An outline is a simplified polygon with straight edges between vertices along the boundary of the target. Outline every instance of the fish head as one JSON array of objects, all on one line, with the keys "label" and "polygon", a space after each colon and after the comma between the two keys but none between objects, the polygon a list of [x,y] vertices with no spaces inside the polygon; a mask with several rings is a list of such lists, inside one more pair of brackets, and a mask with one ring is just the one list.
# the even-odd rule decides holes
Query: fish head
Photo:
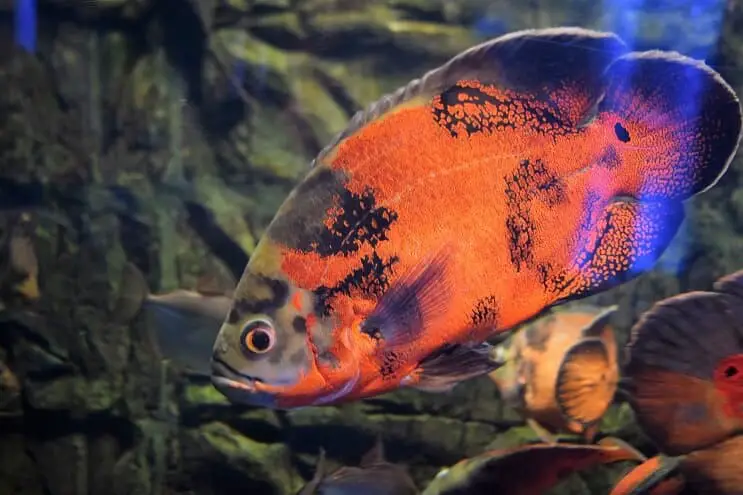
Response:
[{"label": "fish head", "polygon": [[326,376],[317,355],[328,351],[329,336],[337,325],[335,318],[319,316],[314,306],[315,295],[310,291],[298,286],[285,276],[280,267],[280,249],[268,238],[264,237],[256,248],[235,290],[231,306],[214,342],[211,362],[212,384],[232,402],[280,409],[315,403],[315,399],[332,393],[332,385],[344,386]]}]

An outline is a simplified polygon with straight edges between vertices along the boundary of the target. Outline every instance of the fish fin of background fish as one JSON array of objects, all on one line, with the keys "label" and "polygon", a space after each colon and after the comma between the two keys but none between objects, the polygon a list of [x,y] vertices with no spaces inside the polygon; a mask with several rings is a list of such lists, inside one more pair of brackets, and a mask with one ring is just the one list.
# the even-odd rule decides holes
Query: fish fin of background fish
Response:
[{"label": "fish fin of background fish", "polygon": [[681,458],[660,455],[649,459],[630,470],[612,489],[609,495],[633,495],[669,493],[677,493],[674,491],[658,491],[655,489],[676,473],[681,463]]},{"label": "fish fin of background fish", "polygon": [[405,273],[387,290],[371,313],[364,321],[361,326],[362,331],[371,334],[380,333],[387,345],[394,346],[407,344],[417,339],[422,330],[440,315],[444,313],[451,291],[451,281],[448,275],[449,251],[445,248],[432,257],[428,257]]},{"label": "fish fin of background fish", "polygon": [[327,473],[326,451],[321,447],[320,447],[314,473],[312,479],[305,484],[295,495],[313,495]]},{"label": "fish fin of background fish", "polygon": [[611,319],[618,310],[618,305],[612,305],[602,310],[582,331],[582,335],[585,337],[602,337]]},{"label": "fish fin of background fish", "polygon": [[683,203],[677,202],[642,202],[631,198],[621,197],[606,205],[589,231],[581,237],[587,239],[598,240],[598,242],[590,241],[579,252],[581,262],[566,270],[565,277],[572,282],[567,284],[560,294],[558,303],[563,304],[569,301],[580,299],[605,291],[635,278],[654,266],[674,237],[685,216]]},{"label": "fish fin of background fish", "polygon": [[318,154],[312,165],[326,161],[337,147],[347,138],[354,135],[371,122],[382,119],[389,113],[402,106],[429,105],[432,97],[440,94],[462,80],[471,80],[524,92],[535,92],[546,98],[566,87],[581,88],[581,94],[571,95],[569,109],[564,98],[552,98],[556,114],[561,121],[578,125],[599,97],[603,87],[602,73],[613,60],[627,51],[626,45],[615,34],[576,27],[562,27],[517,31],[477,45],[457,55],[443,65],[378,100],[353,116],[347,127],[340,133]]},{"label": "fish fin of background fish", "polygon": [[149,292],[147,281],[141,271],[132,262],[126,262],[122,269],[121,278],[119,286],[119,296],[112,314],[112,319],[117,322],[126,323],[132,320],[139,312]]},{"label": "fish fin of background fish", "polygon": [[482,375],[490,373],[503,364],[492,359],[492,348],[487,342],[475,345],[463,344],[448,345],[425,359],[420,364],[417,370],[418,380],[413,386],[418,389],[431,392],[443,392],[451,390],[458,383]]},{"label": "fish fin of background fish", "polygon": [[[618,58],[607,68],[604,79],[608,85],[597,110],[601,115],[614,115],[627,134],[626,145],[621,152],[626,163],[619,173],[641,174],[643,183],[638,198],[647,201],[684,200],[713,186],[726,171],[737,150],[743,125],[740,103],[735,92],[718,73],[702,62],[673,51],[630,52]],[[646,154],[637,152],[647,148]]]},{"label": "fish fin of background fish", "polygon": [[375,438],[374,444],[362,457],[359,466],[362,467],[366,467],[386,462],[384,444],[381,435],[377,434]]},{"label": "fish fin of background fish", "polygon": [[671,297],[657,303],[642,315],[632,329],[628,349],[628,359],[623,370],[628,395],[638,423],[649,438],[668,454],[685,454],[718,442],[743,429],[743,418],[731,415],[726,410],[725,398],[718,390],[715,383],[715,371],[722,360],[743,352],[743,323],[735,313],[740,310],[740,300],[726,292],[709,292],[695,291]]},{"label": "fish fin of background fish", "polygon": [[218,296],[223,295],[231,297],[237,284],[237,283],[234,277],[228,274],[221,272],[211,272],[201,276],[198,280],[195,289],[195,291],[201,294],[211,296]]},{"label": "fish fin of background fish", "polygon": [[612,401],[618,380],[616,376],[612,376],[610,359],[606,347],[599,338],[590,338],[578,342],[568,350],[563,358],[556,381],[555,399],[563,415],[570,421],[585,426],[598,422],[604,414]]},{"label": "fish fin of background fish", "polygon": [[[211,374],[211,356],[213,346],[222,323],[231,302],[227,297],[222,298],[210,298],[209,302],[218,304],[218,309],[210,311],[187,311],[177,306],[170,305],[166,302],[148,302],[147,310],[154,320],[153,331],[157,349],[162,358],[170,360],[183,370],[206,376]],[[221,313],[221,317],[215,316]]]},{"label": "fish fin of background fish", "polygon": [[531,428],[536,435],[543,443],[552,445],[558,443],[556,438],[543,426],[539,422],[532,418],[527,418],[526,421],[527,425]]},{"label": "fish fin of background fish", "polygon": [[603,438],[596,442],[597,445],[602,446],[618,448],[624,451],[635,460],[639,462],[643,462],[647,460],[647,457],[634,447],[625,441],[619,438],[611,436]]},{"label": "fish fin of background fish", "polygon": [[651,366],[712,381],[717,363],[725,357],[743,352],[743,322],[736,319],[733,311],[739,302],[732,300],[724,294],[710,292],[694,291],[668,298],[656,303],[651,309],[642,314],[631,330],[631,335],[628,347],[628,360],[625,371],[631,375],[633,368]]},{"label": "fish fin of background fish", "polygon": [[738,321],[743,321],[743,270],[741,270],[720,278],[720,279],[713,284],[714,291],[726,294],[733,300],[738,301],[738,304],[731,303],[731,309],[735,314]]},{"label": "fish fin of background fish", "polygon": [[690,493],[711,494],[743,494],[743,470],[740,463],[743,458],[743,435],[739,434],[709,448],[696,451],[689,454],[684,460],[679,470],[684,473]]}]

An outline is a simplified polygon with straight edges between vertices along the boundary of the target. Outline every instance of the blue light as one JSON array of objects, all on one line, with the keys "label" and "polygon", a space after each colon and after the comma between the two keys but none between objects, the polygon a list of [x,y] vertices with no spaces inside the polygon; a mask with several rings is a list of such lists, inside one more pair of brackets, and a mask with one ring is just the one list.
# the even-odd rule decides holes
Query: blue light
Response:
[{"label": "blue light", "polygon": [[15,19],[15,43],[26,50],[33,53],[36,49],[37,31],[36,0],[16,0]]}]

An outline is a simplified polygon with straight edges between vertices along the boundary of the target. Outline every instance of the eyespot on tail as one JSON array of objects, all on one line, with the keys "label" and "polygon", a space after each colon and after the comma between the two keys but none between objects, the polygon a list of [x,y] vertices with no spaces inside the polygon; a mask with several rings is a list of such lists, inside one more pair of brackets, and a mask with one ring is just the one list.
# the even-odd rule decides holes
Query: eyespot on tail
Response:
[{"label": "eyespot on tail", "polygon": [[702,62],[684,56],[676,52],[648,51],[630,53],[620,57],[608,67],[605,76],[607,87],[603,100],[599,103],[598,113],[603,118],[616,118],[614,128],[617,140],[613,146],[623,162],[623,170],[637,177],[626,177],[627,182],[639,187],[639,198],[646,200],[684,200],[713,186],[724,174],[736,153],[741,136],[742,120],[740,102],[735,92],[718,73]]},{"label": "eyespot on tail", "polygon": [[618,371],[612,364],[606,348],[602,341],[597,338],[588,338],[574,345],[565,355],[558,374],[555,392],[555,399],[562,413],[569,421],[576,422],[584,426],[589,426],[599,421],[606,411],[613,400],[618,381]]}]

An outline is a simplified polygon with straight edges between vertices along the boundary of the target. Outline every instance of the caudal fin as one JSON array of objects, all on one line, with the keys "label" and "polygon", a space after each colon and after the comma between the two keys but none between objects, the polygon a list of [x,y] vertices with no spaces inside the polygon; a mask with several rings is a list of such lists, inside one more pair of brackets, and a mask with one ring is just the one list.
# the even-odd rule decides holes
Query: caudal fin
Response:
[{"label": "caudal fin", "polygon": [[738,147],[742,125],[741,107],[738,98],[733,90],[718,73],[703,63],[674,52],[649,51],[629,53],[618,58],[606,70],[607,89],[597,108],[599,119],[614,119],[614,141],[607,150],[607,166],[620,166],[622,185],[640,199],[651,200],[684,200],[713,186],[726,171]]},{"label": "caudal fin", "polygon": [[607,410],[613,399],[618,384],[618,371],[615,361],[611,360],[604,343],[598,338],[589,338],[578,343],[568,350],[564,357],[558,374],[555,392],[555,399],[566,419],[573,423],[577,423],[583,427],[587,427],[598,422]]}]

